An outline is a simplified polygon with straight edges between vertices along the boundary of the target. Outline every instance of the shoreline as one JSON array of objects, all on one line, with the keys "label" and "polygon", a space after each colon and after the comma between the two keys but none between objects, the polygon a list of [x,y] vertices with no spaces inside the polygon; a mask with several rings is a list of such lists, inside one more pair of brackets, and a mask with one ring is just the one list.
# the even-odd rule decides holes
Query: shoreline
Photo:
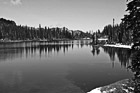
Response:
[{"label": "shoreline", "polygon": [[134,91],[134,83],[132,79],[123,79],[125,80],[121,80],[116,82],[109,85],[103,86],[104,87],[99,87],[94,89],[89,92],[86,93],[131,93],[129,92],[134,93],[131,91]]},{"label": "shoreline", "polygon": [[116,44],[106,44],[102,46],[112,47],[121,48],[126,48],[131,49],[132,45],[128,45]]},{"label": "shoreline", "polygon": [[0,43],[15,43],[28,42],[51,42],[64,41],[77,40],[92,40],[90,39],[46,39],[42,40],[0,40]]},{"label": "shoreline", "polygon": [[59,40],[14,40],[4,41],[0,41],[0,44],[4,44],[13,43],[18,43],[31,42],[53,42],[64,41],[68,41],[68,39],[64,40],[57,39]]},{"label": "shoreline", "polygon": [[[129,90],[132,89],[130,90],[134,90],[135,89],[131,86],[128,85],[133,85],[132,82],[132,80],[130,79],[125,79],[123,80],[117,81],[114,83],[109,84],[109,85],[102,86],[95,88],[89,92],[86,93],[119,93],[119,91],[122,93],[122,91],[127,92],[125,93],[129,93]],[[118,48],[122,48],[131,49],[132,45],[128,45],[116,44],[105,44],[102,46],[111,47]],[[124,88],[124,84],[125,86],[129,86],[127,87],[130,88],[130,89],[127,89]]]},{"label": "shoreline", "polygon": [[[0,44],[12,43],[16,43],[29,42],[54,42],[63,41],[76,40],[91,40],[89,39],[46,39],[44,40],[0,40]],[[111,47],[122,48],[124,48],[131,49],[132,45],[128,45],[116,44],[105,44],[101,46]]]}]

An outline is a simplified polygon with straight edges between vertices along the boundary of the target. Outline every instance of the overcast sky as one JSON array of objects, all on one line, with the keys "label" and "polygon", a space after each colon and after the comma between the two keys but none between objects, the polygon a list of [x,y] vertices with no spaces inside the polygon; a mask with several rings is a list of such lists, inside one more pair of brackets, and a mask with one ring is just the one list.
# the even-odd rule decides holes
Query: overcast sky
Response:
[{"label": "overcast sky", "polygon": [[126,0],[0,0],[0,17],[2,17],[8,19],[13,20],[18,24],[38,27],[40,23],[43,26],[47,26],[51,27],[56,26],[62,27],[64,26],[72,30],[80,30],[87,31],[91,30],[95,31],[99,29],[101,29],[102,30],[105,25],[112,24],[112,21],[114,17],[115,19],[115,23],[120,23],[121,19],[125,13],[126,4]]}]

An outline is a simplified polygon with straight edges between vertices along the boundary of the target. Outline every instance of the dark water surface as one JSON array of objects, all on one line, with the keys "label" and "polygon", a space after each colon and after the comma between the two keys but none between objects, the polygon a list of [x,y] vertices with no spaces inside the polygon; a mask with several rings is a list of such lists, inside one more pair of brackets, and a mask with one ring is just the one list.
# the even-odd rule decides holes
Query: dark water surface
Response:
[{"label": "dark water surface", "polygon": [[130,78],[132,77],[132,73],[126,68],[129,64],[129,51],[128,49],[124,49],[104,47],[92,46],[88,44],[91,41],[87,40],[82,41],[78,40],[74,40],[76,41],[65,41],[49,43],[43,43],[35,42],[8,44],[0,44],[0,93],[85,93],[88,91],[92,90],[94,88],[112,83],[122,79]]}]

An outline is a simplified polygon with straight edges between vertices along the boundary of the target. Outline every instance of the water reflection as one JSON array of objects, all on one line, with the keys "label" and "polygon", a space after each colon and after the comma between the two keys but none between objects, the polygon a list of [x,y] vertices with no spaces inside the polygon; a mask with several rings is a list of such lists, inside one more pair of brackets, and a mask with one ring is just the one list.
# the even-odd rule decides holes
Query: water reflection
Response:
[{"label": "water reflection", "polygon": [[1,61],[17,58],[21,58],[25,55],[27,57],[32,56],[32,57],[36,55],[37,54],[39,54],[40,57],[45,54],[47,57],[47,54],[49,58],[49,55],[53,53],[57,53],[61,52],[65,54],[67,52],[68,52],[69,49],[73,49],[75,45],[79,48],[82,48],[84,46],[89,46],[89,42],[91,41],[85,40],[86,41],[80,40],[76,40],[74,41],[67,41],[51,42],[34,42],[18,43],[11,43],[1,44],[0,47],[0,61]]},{"label": "water reflection", "polygon": [[[0,47],[0,51],[2,51],[0,55],[0,84],[1,90],[0,88],[0,93],[55,93],[84,93],[93,89],[97,87],[106,85],[117,81],[123,79],[131,77],[131,73],[125,70],[127,69],[125,68],[121,68],[119,62],[117,62],[116,67],[112,69],[110,66],[110,59],[106,56],[109,52],[108,48],[104,48],[97,46],[90,46],[89,43],[91,41],[87,41],[75,40],[77,41],[73,41],[47,42],[33,42],[23,43],[9,44],[1,45]],[[116,52],[117,51],[112,49],[112,51]],[[116,61],[117,57],[113,59]],[[106,53],[103,51],[106,50]],[[125,51],[123,50],[118,50],[121,51]],[[124,53],[120,53],[121,55]],[[12,59],[13,61],[10,60]],[[110,79],[107,78],[112,78]]]},{"label": "water reflection", "polygon": [[[119,62],[120,62],[122,66],[126,67],[129,66],[130,62],[130,58],[131,52],[129,49],[119,48],[110,47],[102,46],[102,48],[106,54],[107,53],[109,55],[110,59],[112,62],[112,67],[114,67],[114,63],[116,56],[117,58],[118,60],[119,58]],[[100,53],[100,47],[98,46],[93,46],[92,51],[94,57],[95,54],[99,55]]]},{"label": "water reflection", "polygon": [[0,48],[0,62],[4,60],[4,61],[8,59],[13,59],[18,57],[22,57],[22,56],[24,52],[24,48]]},{"label": "water reflection", "polygon": [[[105,53],[107,53],[109,55],[110,59],[112,62],[112,66],[113,68],[115,64],[114,63],[116,56],[118,60],[119,58],[119,63],[120,61],[121,65],[127,68],[130,68],[134,75],[134,77],[132,77],[132,81],[130,80],[131,87],[131,89],[132,87],[131,92],[136,93],[140,93],[140,51],[138,50],[133,50],[122,48],[118,48],[110,47],[102,46],[103,49]],[[100,51],[100,47],[98,46],[93,46],[92,51],[94,57],[97,53],[98,56],[100,54],[96,52],[99,51]]]},{"label": "water reflection", "polygon": [[[90,60],[93,62],[89,64],[73,64],[69,65],[72,69],[67,73],[69,73],[67,77],[69,80],[73,81],[74,85],[75,85],[79,87],[84,91],[86,92],[98,87],[110,84],[123,79],[130,78],[132,75],[132,73],[127,70],[127,65],[129,65],[129,56],[130,58],[129,50],[127,49],[122,49],[106,47],[96,46],[92,46],[92,52],[91,50],[92,56],[92,61],[91,59],[85,61],[85,63],[89,63],[87,62]],[[111,66],[115,66],[115,68],[111,68]],[[110,59],[113,62],[111,63],[110,64]],[[126,67],[124,68],[120,67],[122,66]],[[107,56],[105,55],[109,55],[109,57]],[[117,62],[114,62],[115,61]],[[110,65],[111,64],[113,65]]]},{"label": "water reflection", "polygon": [[50,55],[52,52],[56,52],[59,53],[61,51],[64,53],[68,51],[69,48],[72,48],[73,44],[67,44],[61,45],[57,44],[59,45],[40,45],[28,47],[25,47],[26,55],[27,56],[37,54],[39,51],[40,58],[42,54],[46,54]]},{"label": "water reflection", "polygon": [[100,46],[92,46],[92,52],[93,56],[101,54],[100,53],[100,48],[99,50]]},{"label": "water reflection", "polygon": [[105,53],[109,54],[110,59],[113,63],[115,60],[115,53],[117,49],[116,48],[108,47],[103,47]]}]

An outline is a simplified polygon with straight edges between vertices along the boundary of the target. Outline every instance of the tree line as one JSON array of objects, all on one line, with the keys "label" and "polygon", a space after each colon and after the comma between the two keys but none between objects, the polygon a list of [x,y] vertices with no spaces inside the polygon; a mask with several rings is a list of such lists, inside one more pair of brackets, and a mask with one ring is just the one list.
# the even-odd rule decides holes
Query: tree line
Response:
[{"label": "tree line", "polygon": [[121,23],[119,24],[117,24],[113,26],[110,24],[104,27],[103,32],[102,30],[101,36],[108,36],[108,43],[112,43],[110,44],[115,43],[130,44],[131,44],[133,40],[132,37],[132,31],[128,30],[127,29],[125,25],[127,24]]},{"label": "tree line", "polygon": [[[131,63],[129,67],[128,65],[129,70],[130,68],[134,75],[134,77],[132,79],[133,85],[133,89],[134,87],[133,92],[136,93],[140,93],[140,0],[127,0],[127,10],[126,8],[127,13],[122,20],[122,22],[118,25],[114,25],[116,26],[109,25],[105,27],[102,33],[104,35],[108,35],[108,38],[110,43],[115,42],[116,44],[116,42],[125,44],[129,44],[133,43],[134,44],[131,49],[130,52],[130,54],[126,52],[127,53],[123,53],[124,56],[124,61],[127,62],[127,60],[125,60],[126,59],[130,57],[131,61]],[[119,56],[121,57],[119,53],[118,58]]]},{"label": "tree line", "polygon": [[91,34],[87,32],[86,33],[82,31],[78,30],[74,31],[73,30],[69,30],[69,29],[65,27],[61,28],[57,27],[53,28],[47,27],[46,26],[43,28],[40,23],[38,28],[26,26],[16,25],[17,24],[13,21],[4,19],[5,18],[0,18],[0,39],[3,40],[7,39],[8,40],[41,40],[50,39],[48,40],[55,39],[75,39],[86,38],[91,36]]},{"label": "tree line", "polygon": [[113,24],[106,25],[101,33],[98,32],[100,31],[95,32],[93,35],[94,38],[92,39],[95,39],[95,37],[98,38],[106,36],[108,37],[108,43],[116,43],[129,44],[134,43],[134,44],[139,42],[140,40],[140,0],[127,0],[127,8],[126,10],[127,14],[123,16],[125,17],[123,19],[122,17],[122,22],[119,24],[114,24],[114,18],[113,20]]}]

